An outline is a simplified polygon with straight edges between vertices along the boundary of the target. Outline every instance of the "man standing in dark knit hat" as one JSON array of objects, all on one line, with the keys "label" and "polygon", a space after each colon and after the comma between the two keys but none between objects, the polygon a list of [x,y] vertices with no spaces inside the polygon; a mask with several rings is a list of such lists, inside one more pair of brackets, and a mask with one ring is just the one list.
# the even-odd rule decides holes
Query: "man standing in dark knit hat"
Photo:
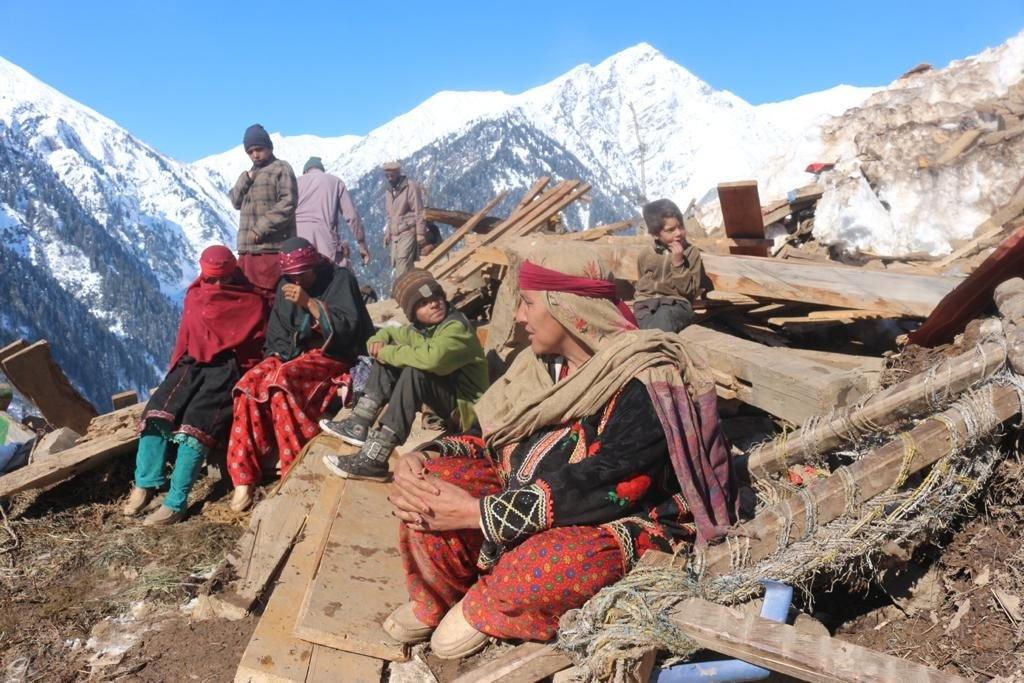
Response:
[{"label": "man standing in dark knit hat", "polygon": [[274,156],[272,139],[262,125],[255,124],[246,129],[243,139],[243,147],[253,166],[241,174],[230,193],[233,206],[241,211],[237,239],[238,265],[249,281],[272,302],[281,273],[278,258],[281,242],[296,235],[297,180],[290,165]]}]

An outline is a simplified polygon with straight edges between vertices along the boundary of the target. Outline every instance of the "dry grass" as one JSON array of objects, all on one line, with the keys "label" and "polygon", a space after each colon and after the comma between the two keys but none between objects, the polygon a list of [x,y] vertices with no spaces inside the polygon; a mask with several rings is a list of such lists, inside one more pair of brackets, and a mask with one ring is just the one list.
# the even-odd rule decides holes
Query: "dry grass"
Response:
[{"label": "dry grass", "polygon": [[[120,508],[131,484],[132,457],[126,457],[43,493],[29,492],[13,498],[7,513],[9,533],[0,522],[0,671],[17,659],[28,659],[32,671],[48,680],[76,680],[75,665],[67,662],[68,642],[87,638],[93,625],[105,617],[123,615],[132,603],[141,600],[161,604],[180,604],[210,588],[212,574],[243,530],[244,519],[223,513],[223,503],[208,506],[209,514],[199,512],[200,504],[194,504],[188,521],[170,527],[150,528],[121,516]],[[198,482],[191,501],[203,500],[214,492],[209,479]]]}]

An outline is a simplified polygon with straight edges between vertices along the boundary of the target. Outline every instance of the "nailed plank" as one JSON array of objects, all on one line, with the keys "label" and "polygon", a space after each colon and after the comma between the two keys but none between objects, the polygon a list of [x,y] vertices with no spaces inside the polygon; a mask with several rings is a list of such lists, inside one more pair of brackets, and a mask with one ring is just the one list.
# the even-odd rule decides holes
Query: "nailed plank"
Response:
[{"label": "nailed plank", "polygon": [[331,477],[324,482],[308,520],[303,538],[294,547],[269,598],[267,605],[240,660],[235,679],[236,683],[259,683],[282,682],[311,683],[315,681],[353,681],[357,683],[379,683],[384,663],[380,660],[349,653],[302,641],[293,635],[296,613],[295,609],[302,599],[309,581],[313,575],[327,534],[344,494],[346,479]]},{"label": "nailed plank", "polygon": [[564,239],[571,240],[588,241],[593,241],[601,238],[627,229],[631,227],[635,224],[635,220],[627,220],[605,225],[597,226],[583,230],[558,236]]},{"label": "nailed plank", "polygon": [[[719,184],[717,189],[722,213],[726,236],[732,238],[764,239],[764,223],[756,180]],[[730,247],[730,253],[757,256],[768,256],[767,246]]]},{"label": "nailed plank", "polygon": [[97,416],[95,408],[78,393],[53,359],[48,342],[41,340],[8,356],[2,362],[4,372],[22,395],[36,406],[48,422],[55,427],[69,427],[79,433],[85,433],[91,419]]},{"label": "nailed plank", "polygon": [[[770,347],[698,325],[692,325],[678,335],[690,349],[716,371],[716,382],[720,387],[735,392],[738,399],[797,425],[822,411],[822,406],[840,406],[848,404],[875,388],[870,375],[819,359],[794,354],[791,349]],[[723,382],[722,377],[732,378]]]},{"label": "nailed plank", "polygon": [[507,190],[500,193],[492,199],[432,251],[417,267],[428,269],[438,263],[452,248],[456,244],[474,229],[501,200],[507,195]]},{"label": "nailed plank", "polygon": [[95,427],[76,445],[52,456],[32,463],[0,478],[0,498],[27,490],[46,487],[98,466],[114,457],[134,452],[138,441],[137,421],[144,406],[136,405],[103,417],[113,425],[109,430]]},{"label": "nailed plank", "polygon": [[360,654],[401,662],[408,658],[407,648],[386,634],[381,625],[388,614],[406,601],[405,576],[397,546],[398,522],[387,499],[388,486],[380,483],[352,480],[348,484],[314,577],[310,582],[299,611],[294,633],[304,640]]},{"label": "nailed plank", "polygon": [[891,681],[917,682],[940,681],[966,681],[966,679],[825,635],[800,632],[793,626],[763,618],[740,609],[722,606],[699,598],[689,598],[672,610],[670,619],[686,635],[707,649],[803,680],[818,683],[838,681],[887,683]]},{"label": "nailed plank", "polygon": [[219,596],[220,600],[242,611],[250,611],[263,594],[303,528],[323,482],[333,476],[324,469],[320,461],[324,454],[343,451],[355,453],[355,449],[324,435],[318,435],[306,445],[285,478],[267,498],[257,504],[252,514],[249,527],[226,558],[238,577],[229,590]]}]

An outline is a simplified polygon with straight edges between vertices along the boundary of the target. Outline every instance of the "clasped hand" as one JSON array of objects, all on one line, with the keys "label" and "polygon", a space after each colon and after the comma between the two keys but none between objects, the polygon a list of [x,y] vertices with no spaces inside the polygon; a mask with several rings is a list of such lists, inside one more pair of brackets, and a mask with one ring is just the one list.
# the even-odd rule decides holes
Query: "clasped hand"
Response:
[{"label": "clasped hand", "polygon": [[477,499],[463,489],[428,473],[424,466],[428,458],[424,453],[412,452],[400,456],[396,464],[393,482],[388,499],[395,508],[394,514],[414,530],[433,530],[437,531],[479,528],[479,504]]},{"label": "clasped hand", "polygon": [[282,292],[285,299],[300,308],[305,308],[309,302],[309,297],[302,287],[293,283],[287,283],[282,286]]}]

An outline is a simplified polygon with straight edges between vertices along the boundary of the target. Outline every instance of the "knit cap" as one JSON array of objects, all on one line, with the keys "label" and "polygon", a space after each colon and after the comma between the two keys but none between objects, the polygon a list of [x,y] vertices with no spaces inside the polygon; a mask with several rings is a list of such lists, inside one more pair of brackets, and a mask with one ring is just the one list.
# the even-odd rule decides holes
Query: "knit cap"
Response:
[{"label": "knit cap", "polygon": [[243,149],[247,152],[253,147],[263,147],[269,149],[273,149],[273,144],[269,135],[263,126],[259,124],[253,124],[247,128],[243,137]]},{"label": "knit cap", "polygon": [[416,307],[422,300],[439,295],[445,295],[442,287],[428,270],[416,268],[408,271],[398,278],[394,284],[392,292],[393,297],[403,311],[410,322],[415,322],[414,314]]},{"label": "knit cap", "polygon": [[310,168],[316,168],[322,171],[326,171],[321,158],[317,156],[311,156],[304,165],[303,169],[303,173],[307,172]]}]

